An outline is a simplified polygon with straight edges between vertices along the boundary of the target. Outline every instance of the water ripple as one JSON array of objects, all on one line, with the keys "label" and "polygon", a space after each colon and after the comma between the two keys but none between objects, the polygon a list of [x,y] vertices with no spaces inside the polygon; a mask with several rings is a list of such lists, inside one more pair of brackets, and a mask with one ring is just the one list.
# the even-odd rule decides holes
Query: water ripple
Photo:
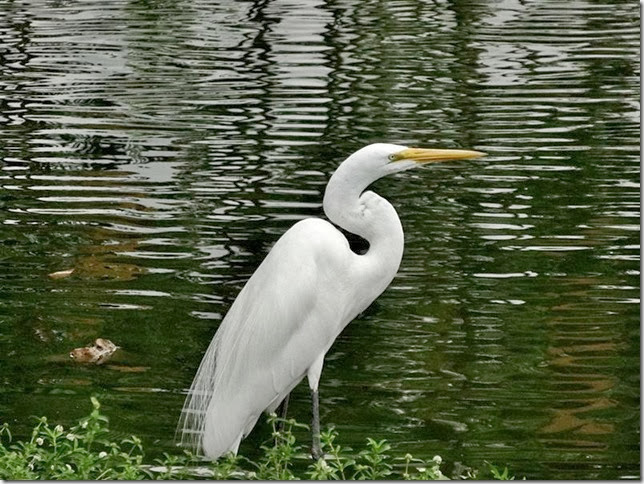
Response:
[{"label": "water ripple", "polygon": [[[321,202],[328,176],[346,154],[371,141],[427,146],[469,147],[489,152],[487,159],[437,166],[380,181],[373,188],[393,202],[407,232],[403,265],[391,288],[342,335],[328,356],[322,382],[322,417],[338,426],[347,445],[361,446],[366,436],[387,438],[404,451],[483,467],[484,460],[502,464],[529,478],[611,479],[639,474],[639,237],[640,197],[639,14],[632,2],[475,2],[359,1],[205,2],[41,2],[23,0],[3,5],[0,20],[0,226],[0,302],[0,363],[6,376],[0,380],[0,409],[15,421],[48,408],[80,408],[89,389],[100,389],[115,428],[144,435],[171,450],[174,425],[185,389],[215,329],[245,281],[280,235],[297,219],[322,215]],[[148,370],[96,372],[65,366],[59,356],[98,337],[108,337],[127,350],[119,364]],[[307,419],[308,400],[298,388],[291,404],[296,418]],[[252,453],[262,437],[253,433],[241,451]],[[53,280],[48,274],[61,271],[71,276]]]}]

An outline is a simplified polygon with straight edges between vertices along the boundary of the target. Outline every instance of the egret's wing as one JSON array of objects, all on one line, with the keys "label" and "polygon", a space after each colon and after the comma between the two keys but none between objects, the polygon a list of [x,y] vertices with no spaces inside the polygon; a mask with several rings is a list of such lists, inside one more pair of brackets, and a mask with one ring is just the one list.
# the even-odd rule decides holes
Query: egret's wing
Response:
[{"label": "egret's wing", "polygon": [[317,219],[307,219],[293,226],[276,244],[241,291],[221,324],[202,361],[188,394],[179,425],[182,433],[182,443],[187,443],[198,449],[203,447],[209,457],[215,458],[229,450],[236,451],[242,436],[251,430],[263,409],[275,406],[300,381],[315,358],[327,350],[342,327],[340,305],[337,300],[347,282],[340,277],[348,268],[352,254],[344,237],[328,223]]}]

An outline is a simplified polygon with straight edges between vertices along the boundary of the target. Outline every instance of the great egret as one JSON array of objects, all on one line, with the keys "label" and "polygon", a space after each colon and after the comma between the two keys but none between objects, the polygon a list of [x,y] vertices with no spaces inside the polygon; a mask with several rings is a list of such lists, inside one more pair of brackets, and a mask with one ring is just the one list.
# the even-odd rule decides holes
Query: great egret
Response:
[{"label": "great egret", "polygon": [[370,248],[361,256],[352,251],[346,238],[333,224],[319,218],[310,218],[297,222],[276,243],[240,292],[221,324],[205,354],[186,398],[179,424],[183,444],[188,444],[212,460],[230,451],[237,453],[240,442],[252,429],[263,411],[273,412],[300,381],[307,375],[313,403],[313,458],[320,457],[318,385],[326,353],[344,327],[371,304],[393,280],[402,259],[404,242],[403,229],[395,209],[388,201],[365,188],[381,177],[431,162],[475,158],[485,154],[477,151],[424,149],[379,143],[364,147],[347,158],[338,168],[328,183],[323,202],[324,211],[330,221],[342,228],[367,240]]}]

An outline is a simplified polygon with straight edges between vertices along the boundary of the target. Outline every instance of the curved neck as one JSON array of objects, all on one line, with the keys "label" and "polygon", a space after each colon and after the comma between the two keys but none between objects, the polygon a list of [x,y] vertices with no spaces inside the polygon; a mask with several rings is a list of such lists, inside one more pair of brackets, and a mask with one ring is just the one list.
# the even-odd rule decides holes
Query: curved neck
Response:
[{"label": "curved neck", "polygon": [[323,206],[326,216],[336,225],[367,240],[370,246],[366,254],[359,256],[363,271],[359,271],[361,276],[372,280],[373,293],[374,298],[382,292],[393,279],[400,265],[404,246],[404,234],[400,220],[394,208],[388,201],[371,191],[364,191],[374,180],[357,178],[347,166],[341,165],[331,178],[325,192]]},{"label": "curved neck", "polygon": [[359,180],[345,163],[339,166],[329,181],[325,191],[323,202],[323,209],[329,220],[346,230],[362,237],[370,242],[368,235],[368,227],[365,223],[360,202],[360,197],[366,189],[374,180],[367,179]]}]

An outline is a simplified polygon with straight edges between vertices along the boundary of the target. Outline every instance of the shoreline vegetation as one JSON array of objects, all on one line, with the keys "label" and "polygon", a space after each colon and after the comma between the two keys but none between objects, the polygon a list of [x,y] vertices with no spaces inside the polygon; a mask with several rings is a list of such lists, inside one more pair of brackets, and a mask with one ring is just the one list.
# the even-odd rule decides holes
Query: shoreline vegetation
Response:
[{"label": "shoreline vegetation", "polygon": [[[261,446],[262,454],[256,462],[239,455],[229,455],[210,463],[186,450],[178,450],[176,454],[163,453],[163,458],[147,460],[141,439],[134,436],[117,441],[112,438],[108,425],[108,418],[100,412],[100,403],[95,397],[91,397],[93,409],[89,415],[80,419],[77,424],[68,429],[48,422],[47,417],[41,417],[33,429],[29,440],[13,441],[8,423],[0,425],[0,480],[131,480],[144,479],[167,480],[191,479],[244,480],[374,480],[378,479],[397,480],[439,480],[450,479],[441,472],[442,459],[439,455],[427,462],[407,454],[399,457],[385,440],[378,441],[368,438],[364,449],[356,451],[337,443],[338,433],[332,428],[321,433],[322,449],[325,455],[316,462],[312,461],[306,446],[298,444],[293,432],[294,428],[309,428],[293,419],[279,419],[273,415],[268,417],[273,429],[271,441]],[[506,467],[502,470],[488,463],[488,468],[480,472],[469,470],[463,475],[452,476],[463,479],[513,479]]]}]

